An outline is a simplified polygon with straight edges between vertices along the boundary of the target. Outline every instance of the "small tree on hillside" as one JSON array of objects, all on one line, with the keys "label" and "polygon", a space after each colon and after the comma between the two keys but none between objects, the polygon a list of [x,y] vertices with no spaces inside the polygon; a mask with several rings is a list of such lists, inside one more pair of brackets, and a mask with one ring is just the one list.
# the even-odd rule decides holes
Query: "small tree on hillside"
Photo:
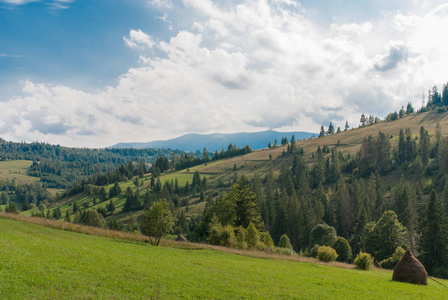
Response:
[{"label": "small tree on hillside", "polygon": [[282,248],[293,249],[292,245],[289,238],[286,234],[283,234],[280,238],[278,245],[278,247]]},{"label": "small tree on hillside", "polygon": [[398,221],[398,217],[394,211],[386,211],[374,226],[370,232],[368,232],[366,239],[366,250],[370,253],[379,261],[386,259],[392,255],[397,247],[403,242],[406,231],[402,224]]},{"label": "small tree on hillside", "polygon": [[350,246],[350,245],[346,239],[342,237],[338,237],[335,243],[333,248],[335,249],[338,255],[337,260],[343,262],[351,262],[352,258],[352,250]]},{"label": "small tree on hillside", "polygon": [[325,129],[323,125],[321,125],[321,129],[318,137],[324,137],[325,135]]},{"label": "small tree on hillside", "polygon": [[318,224],[312,229],[310,233],[310,237],[311,245],[315,245],[316,244],[320,245],[333,246],[337,239],[337,236],[335,228],[326,224]]},{"label": "small tree on hillside", "polygon": [[246,241],[249,248],[255,248],[259,242],[260,238],[259,233],[255,226],[251,221],[246,231]]},{"label": "small tree on hillside", "polygon": [[142,229],[142,233],[149,236],[151,244],[155,245],[159,245],[162,236],[167,233],[171,230],[174,224],[173,218],[168,204],[164,198],[153,204],[153,206],[142,215],[142,221],[141,225]]}]

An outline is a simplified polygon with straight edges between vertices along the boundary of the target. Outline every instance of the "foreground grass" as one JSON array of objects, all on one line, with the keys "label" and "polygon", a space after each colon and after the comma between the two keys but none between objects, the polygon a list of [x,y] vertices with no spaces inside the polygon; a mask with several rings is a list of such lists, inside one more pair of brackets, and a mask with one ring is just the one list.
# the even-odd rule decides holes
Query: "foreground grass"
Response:
[{"label": "foreground grass", "polygon": [[289,299],[294,298],[372,298],[410,298],[443,299],[448,294],[446,289],[432,282],[427,286],[418,286],[390,281],[391,273],[376,271],[367,272],[313,264],[271,259],[260,259],[204,249],[191,250],[165,247],[153,247],[146,244],[87,235],[44,227],[34,224],[0,218],[0,239],[2,243],[0,250],[0,299],[22,299],[39,298],[62,299],[89,299],[160,298],[164,299],[183,298],[192,299],[203,298],[212,299],[247,298]]}]

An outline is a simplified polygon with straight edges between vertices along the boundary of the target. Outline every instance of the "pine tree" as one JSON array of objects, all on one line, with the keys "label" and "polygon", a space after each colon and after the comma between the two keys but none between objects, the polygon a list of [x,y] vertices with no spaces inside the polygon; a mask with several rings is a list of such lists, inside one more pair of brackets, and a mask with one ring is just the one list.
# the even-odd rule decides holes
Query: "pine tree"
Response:
[{"label": "pine tree", "polygon": [[363,113],[360,119],[361,126],[365,126],[367,121],[366,117]]},{"label": "pine tree", "polygon": [[420,248],[421,254],[419,258],[424,265],[427,271],[430,275],[446,277],[448,275],[447,271],[448,263],[448,223],[446,215],[441,203],[437,198],[436,191],[432,190],[430,198],[426,205],[426,208],[423,214],[422,223],[421,225],[422,235],[420,242]]},{"label": "pine tree", "polygon": [[349,125],[348,121],[346,121],[345,127],[344,131],[346,131],[350,128]]},{"label": "pine tree", "polygon": [[325,135],[325,129],[323,125],[321,125],[321,129],[318,137],[324,137]]},{"label": "pine tree", "polygon": [[330,122],[327,133],[329,135],[334,134],[334,127],[332,123],[333,122]]},{"label": "pine tree", "polygon": [[65,216],[65,221],[67,222],[71,222],[71,219],[69,210],[67,208]]},{"label": "pine tree", "polygon": [[427,130],[422,126],[420,130],[420,142],[419,147],[421,159],[424,166],[426,166],[428,164],[430,153],[430,140],[429,135]]},{"label": "pine tree", "polygon": [[250,221],[246,231],[246,240],[248,247],[253,249],[254,248],[258,245],[260,238],[259,232],[258,231],[255,225],[251,222]]}]

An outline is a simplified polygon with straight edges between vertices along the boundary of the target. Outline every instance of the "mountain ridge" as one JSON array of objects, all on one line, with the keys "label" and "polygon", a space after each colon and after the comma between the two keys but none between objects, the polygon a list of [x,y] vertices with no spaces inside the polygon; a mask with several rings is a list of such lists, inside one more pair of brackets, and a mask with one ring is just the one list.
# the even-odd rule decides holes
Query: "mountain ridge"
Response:
[{"label": "mountain ridge", "polygon": [[185,151],[201,151],[205,147],[209,152],[220,151],[223,147],[226,148],[230,144],[235,144],[239,147],[244,147],[247,143],[254,150],[262,149],[267,147],[269,142],[273,144],[276,138],[279,145],[282,137],[286,137],[289,142],[292,135],[294,134],[296,140],[306,139],[317,135],[316,133],[300,131],[286,132],[280,132],[272,130],[265,130],[267,131],[253,132],[225,133],[199,134],[195,133],[186,134],[176,138],[164,140],[158,140],[147,142],[118,143],[106,148],[166,148],[177,149]]}]

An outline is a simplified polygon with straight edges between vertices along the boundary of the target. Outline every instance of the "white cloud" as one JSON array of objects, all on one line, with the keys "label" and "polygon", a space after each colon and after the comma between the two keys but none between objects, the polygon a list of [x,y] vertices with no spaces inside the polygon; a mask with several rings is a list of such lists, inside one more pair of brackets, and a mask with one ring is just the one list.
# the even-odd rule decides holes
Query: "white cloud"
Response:
[{"label": "white cloud", "polygon": [[131,48],[146,48],[144,47],[150,48],[154,46],[155,44],[154,42],[149,35],[143,32],[139,29],[140,30],[131,30],[129,36],[130,37],[123,37],[123,39],[127,46]]},{"label": "white cloud", "polygon": [[444,17],[445,7],[427,9],[425,13],[403,13],[397,12],[386,14],[379,20],[358,23],[336,24],[323,28],[309,21],[305,14],[287,8],[298,2],[290,1],[243,1],[238,5],[224,8],[209,0],[185,0],[181,2],[153,1],[153,5],[174,11],[188,8],[192,14],[176,22],[182,29],[163,41],[158,41],[142,30],[133,30],[123,39],[127,46],[139,50],[141,67],[131,69],[120,77],[116,86],[111,86],[97,93],[89,93],[62,86],[25,82],[24,95],[0,104],[0,108],[8,117],[0,120],[0,135],[10,139],[39,140],[69,145],[92,146],[107,146],[117,142],[146,141],[173,137],[190,132],[208,133],[217,132],[255,131],[269,128],[318,131],[321,123],[327,126],[330,121],[343,127],[346,119],[355,127],[362,112],[382,117],[410,101],[417,105],[421,102],[421,93],[436,84],[441,84],[446,78],[448,44],[437,34],[441,28],[448,28],[448,19]]},{"label": "white cloud", "polygon": [[47,0],[49,1],[41,0],[0,0],[0,2],[3,2],[10,5],[25,5],[29,3],[37,2],[41,2],[48,3],[52,8],[57,9],[66,9],[70,7],[66,4],[74,2],[74,0]]}]

